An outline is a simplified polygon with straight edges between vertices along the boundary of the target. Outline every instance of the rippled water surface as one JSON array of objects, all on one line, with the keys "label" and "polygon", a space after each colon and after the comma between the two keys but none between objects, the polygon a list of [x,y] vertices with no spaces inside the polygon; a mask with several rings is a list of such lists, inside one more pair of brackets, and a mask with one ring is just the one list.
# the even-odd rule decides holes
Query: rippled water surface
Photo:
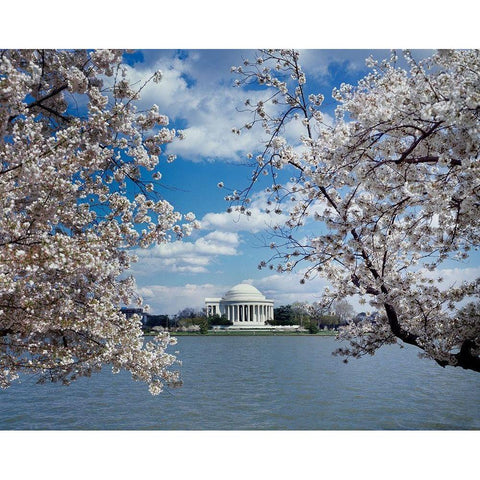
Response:
[{"label": "rippled water surface", "polygon": [[453,368],[442,369],[430,361],[419,359],[415,348],[384,347],[375,356],[343,363],[341,358],[330,355],[337,345],[332,337],[254,336],[223,337],[225,336],[179,337],[177,348],[183,364],[181,368],[184,385],[155,397],[150,395],[145,385],[132,381],[128,374],[112,375],[108,369],[90,378],[81,379],[67,388],[57,384],[37,385],[29,378],[0,393],[0,429],[101,429],[222,430],[281,429],[285,430],[442,429],[480,429],[480,374]]}]

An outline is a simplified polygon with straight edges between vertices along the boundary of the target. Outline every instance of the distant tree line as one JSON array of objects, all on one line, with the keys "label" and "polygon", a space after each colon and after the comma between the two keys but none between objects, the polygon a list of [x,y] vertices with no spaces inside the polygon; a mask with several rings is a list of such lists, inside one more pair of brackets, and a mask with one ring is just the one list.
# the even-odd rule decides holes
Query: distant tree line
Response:
[{"label": "distant tree line", "polygon": [[355,319],[353,308],[345,299],[336,303],[333,310],[324,307],[317,303],[310,304],[306,303],[296,302],[292,304],[281,306],[274,309],[274,319],[266,322],[271,325],[299,325],[307,330],[311,333],[316,333],[321,329],[337,329],[339,326],[344,325]]},{"label": "distant tree line", "polygon": [[[286,326],[298,325],[314,335],[321,329],[337,330],[335,329],[352,321],[364,320],[367,316],[366,312],[356,315],[353,308],[346,300],[335,302],[333,309],[328,309],[317,303],[310,304],[298,302],[280,306],[274,309],[274,320],[267,321],[267,325]],[[184,308],[175,315],[158,314],[154,315],[145,313],[140,309],[122,309],[128,315],[135,313],[141,315],[143,328],[145,332],[167,330],[172,332],[179,331],[189,331],[204,334],[216,326],[228,326],[233,324],[225,315],[218,315],[207,316],[205,311],[192,308]]]},{"label": "distant tree line", "polygon": [[197,331],[200,333],[206,333],[215,326],[226,326],[234,324],[224,316],[215,315],[207,317],[205,312],[201,310],[197,310],[193,308],[187,308],[183,309],[176,314],[172,316],[164,314],[151,314],[145,313],[142,309],[124,308],[121,310],[129,317],[135,314],[141,316],[142,327],[145,332],[166,330],[171,331]]}]

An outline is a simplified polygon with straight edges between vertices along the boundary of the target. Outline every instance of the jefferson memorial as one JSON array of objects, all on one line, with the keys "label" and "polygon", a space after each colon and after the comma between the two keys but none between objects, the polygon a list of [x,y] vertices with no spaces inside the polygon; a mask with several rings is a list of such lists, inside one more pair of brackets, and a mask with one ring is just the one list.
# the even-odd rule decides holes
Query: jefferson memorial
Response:
[{"label": "jefferson memorial", "polygon": [[245,327],[264,326],[266,321],[274,319],[273,307],[274,301],[268,299],[257,289],[253,286],[248,284],[239,284],[231,288],[222,298],[205,298],[207,316],[216,315],[224,316],[229,320],[233,322],[233,326],[240,327]]}]

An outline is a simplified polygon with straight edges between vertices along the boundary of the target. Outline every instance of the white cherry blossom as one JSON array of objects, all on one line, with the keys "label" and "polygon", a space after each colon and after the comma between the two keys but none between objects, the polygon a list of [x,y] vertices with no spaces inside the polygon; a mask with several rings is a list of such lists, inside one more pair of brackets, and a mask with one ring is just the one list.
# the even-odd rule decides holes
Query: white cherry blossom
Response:
[{"label": "white cherry blossom", "polygon": [[[282,211],[285,201],[293,202],[285,227],[276,230],[279,237],[271,262],[281,260],[277,270],[289,271],[301,261],[309,262],[304,281],[316,274],[326,277],[334,289],[324,291],[324,304],[355,294],[382,314],[373,322],[353,323],[342,330],[339,337],[351,345],[337,352],[354,357],[374,353],[381,345],[399,340],[416,346],[442,366],[451,365],[480,372],[480,328],[478,313],[470,318],[461,308],[462,302],[478,299],[480,280],[444,285],[431,276],[446,261],[464,261],[480,245],[480,54],[477,50],[441,51],[418,63],[405,51],[406,68],[398,67],[396,52],[384,62],[367,61],[372,71],[355,86],[342,84],[331,94],[338,103],[333,127],[322,123],[323,94],[307,93],[306,77],[300,65],[300,53],[290,50],[267,50],[260,52],[261,61],[233,70],[240,78],[239,85],[255,82],[268,88],[266,100],[251,107],[253,123],[260,122],[269,136],[258,156],[259,161],[252,177],[255,181],[261,174],[272,174],[275,183],[267,187],[274,210]],[[291,118],[303,119],[304,133],[295,144],[286,142],[284,130]],[[253,183],[243,193],[243,206],[252,191]],[[311,233],[307,237],[303,227],[307,222]]]},{"label": "white cherry blossom", "polygon": [[[68,383],[80,376],[89,375],[108,364],[114,371],[129,370],[135,380],[145,381],[153,395],[159,393],[165,386],[178,384],[179,376],[175,368],[176,358],[165,350],[176,341],[164,333],[148,343],[143,340],[140,319],[136,316],[129,319],[118,309],[137,300],[134,279],[121,277],[135,259],[129,252],[130,247],[145,247],[190,233],[197,225],[192,214],[187,214],[185,224],[179,226],[182,216],[164,199],[154,193],[155,181],[161,177],[158,167],[163,145],[176,137],[175,131],[167,128],[168,118],[160,113],[156,105],[146,112],[138,113],[134,102],[140,95],[142,87],[128,84],[121,62],[122,51],[99,51],[7,50],[0,53],[0,286],[0,386],[5,388],[22,373],[35,374],[41,382],[50,380]],[[127,187],[139,193],[133,198],[127,194]],[[152,79],[159,82],[161,74],[157,72]]]}]

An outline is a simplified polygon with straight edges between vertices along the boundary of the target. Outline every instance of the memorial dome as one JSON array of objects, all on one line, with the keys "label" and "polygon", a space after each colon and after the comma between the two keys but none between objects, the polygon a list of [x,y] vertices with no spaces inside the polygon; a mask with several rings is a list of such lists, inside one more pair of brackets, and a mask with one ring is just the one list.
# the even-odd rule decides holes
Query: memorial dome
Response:
[{"label": "memorial dome", "polygon": [[224,316],[231,322],[233,327],[249,328],[264,327],[267,322],[274,319],[274,301],[266,298],[258,289],[249,284],[241,283],[228,290],[223,297],[205,298],[205,309],[207,316],[217,315]]},{"label": "memorial dome", "polygon": [[228,301],[242,300],[251,301],[260,301],[265,300],[265,296],[255,287],[249,284],[238,284],[232,288],[224,295],[223,300]]}]

